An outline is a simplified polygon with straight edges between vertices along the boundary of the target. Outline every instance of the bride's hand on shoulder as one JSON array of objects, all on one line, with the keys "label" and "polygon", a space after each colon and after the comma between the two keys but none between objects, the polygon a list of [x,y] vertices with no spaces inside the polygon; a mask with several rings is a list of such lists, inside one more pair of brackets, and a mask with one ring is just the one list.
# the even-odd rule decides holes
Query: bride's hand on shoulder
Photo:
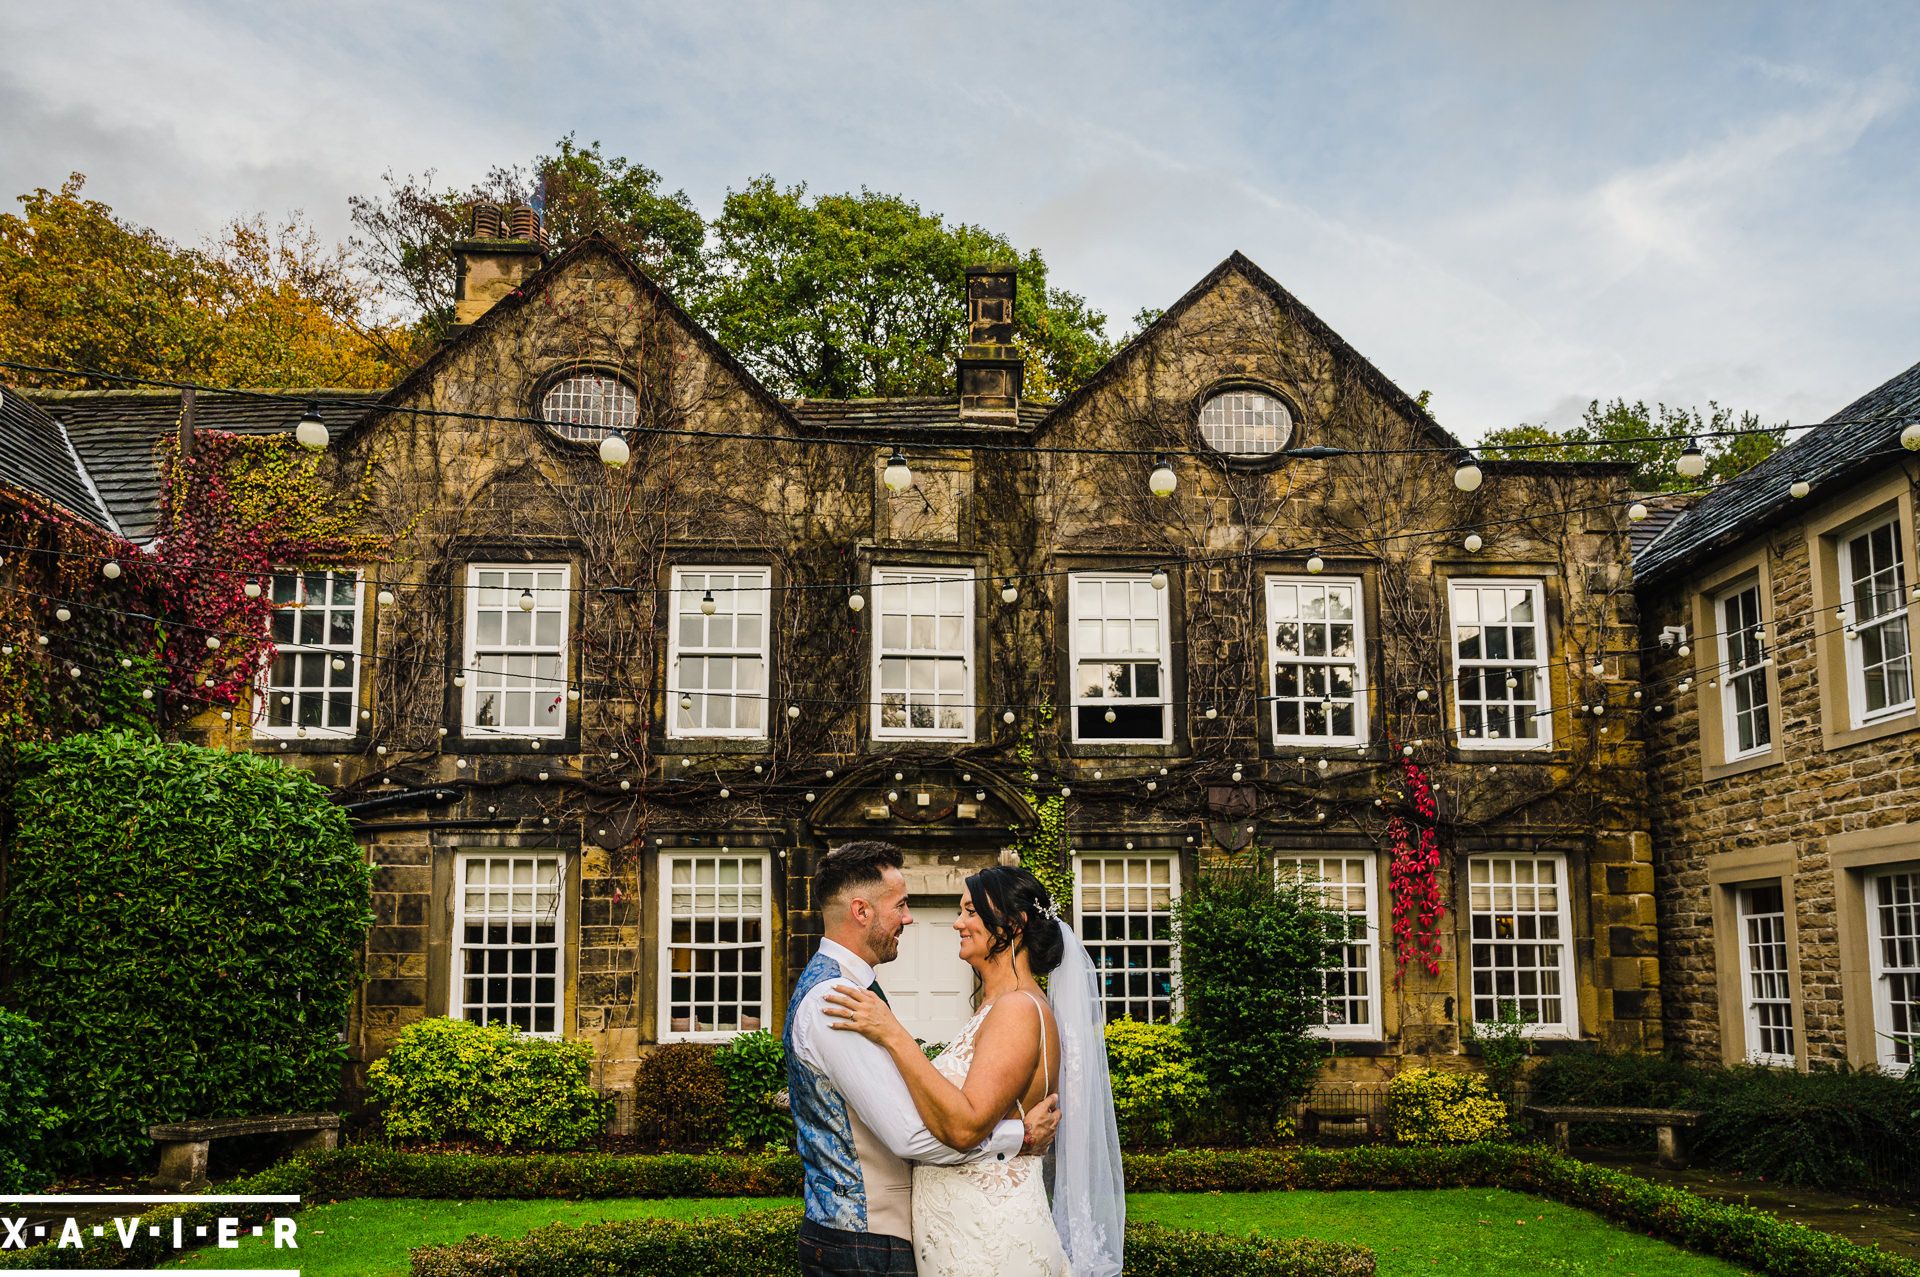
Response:
[{"label": "bride's hand on shoulder", "polygon": [[869,990],[842,984],[834,987],[826,994],[824,1009],[831,1029],[851,1030],[883,1046],[911,1039],[887,1003]]}]

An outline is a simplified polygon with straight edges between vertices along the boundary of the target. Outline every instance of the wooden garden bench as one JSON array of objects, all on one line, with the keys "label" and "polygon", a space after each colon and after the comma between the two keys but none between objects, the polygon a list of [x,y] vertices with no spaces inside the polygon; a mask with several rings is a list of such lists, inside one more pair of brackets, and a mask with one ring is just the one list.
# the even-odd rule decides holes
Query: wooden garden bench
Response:
[{"label": "wooden garden bench", "polygon": [[201,1119],[150,1126],[149,1135],[160,1147],[160,1166],[150,1186],[159,1191],[199,1191],[207,1186],[208,1149],[212,1140],[233,1136],[270,1134],[298,1136],[291,1144],[291,1151],[330,1150],[337,1147],[341,1117],[332,1113],[312,1113],[299,1115]]},{"label": "wooden garden bench", "polygon": [[1524,1116],[1553,1124],[1555,1144],[1559,1152],[1566,1153],[1569,1147],[1570,1128],[1573,1123],[1622,1124],[1654,1127],[1657,1131],[1658,1164],[1667,1169],[1684,1169],[1687,1163],[1685,1144],[1680,1131],[1698,1125],[1702,1115],[1699,1111],[1632,1107],[1529,1105],[1523,1111]]},{"label": "wooden garden bench", "polygon": [[1301,1111],[1298,1127],[1301,1138],[1310,1140],[1318,1137],[1326,1126],[1358,1126],[1360,1135],[1364,1138],[1373,1138],[1377,1133],[1375,1121],[1370,1113],[1349,1108],[1309,1106]]}]

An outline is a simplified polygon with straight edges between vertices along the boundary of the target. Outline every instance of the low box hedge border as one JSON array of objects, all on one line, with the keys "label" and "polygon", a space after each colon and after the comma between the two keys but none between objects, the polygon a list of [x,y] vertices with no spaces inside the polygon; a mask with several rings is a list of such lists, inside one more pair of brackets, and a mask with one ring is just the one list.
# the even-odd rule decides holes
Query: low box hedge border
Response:
[{"label": "low box hedge border", "polygon": [[[1920,1264],[1748,1207],[1711,1202],[1686,1191],[1560,1156],[1545,1149],[1501,1144],[1453,1146],[1174,1151],[1126,1154],[1127,1187],[1136,1192],[1230,1192],[1457,1187],[1499,1187],[1532,1193],[1592,1211],[1613,1223],[1748,1267],[1767,1277],[1920,1277]],[[800,1163],[794,1155],[494,1155],[410,1153],[370,1144],[299,1156],[255,1176],[223,1186],[228,1193],[299,1193],[307,1202],[366,1197],[411,1196],[446,1199],[725,1196],[798,1196]],[[45,1246],[0,1254],[0,1269],[150,1266],[171,1251],[150,1251],[143,1240],[124,1253],[109,1235],[106,1248],[58,1251]],[[240,1212],[231,1207],[188,1206],[141,1212],[149,1223],[186,1213],[189,1225]]]},{"label": "low box hedge border", "polygon": [[[581,1273],[619,1273],[626,1277],[684,1277],[689,1273],[725,1273],[741,1277],[795,1277],[799,1270],[796,1235],[802,1212],[783,1208],[719,1220],[629,1220],[579,1226],[553,1225],[512,1240],[477,1236],[451,1246],[427,1246],[411,1251],[413,1277],[573,1277]],[[1126,1234],[1126,1277],[1372,1277],[1375,1257],[1364,1247],[1306,1239],[1247,1238],[1146,1224],[1129,1224]]]}]

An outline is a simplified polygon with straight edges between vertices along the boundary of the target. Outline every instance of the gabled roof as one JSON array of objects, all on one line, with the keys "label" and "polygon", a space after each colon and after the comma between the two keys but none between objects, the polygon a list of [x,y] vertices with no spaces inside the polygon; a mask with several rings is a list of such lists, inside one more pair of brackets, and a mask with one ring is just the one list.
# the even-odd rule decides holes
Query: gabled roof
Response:
[{"label": "gabled roof", "polygon": [[786,404],[774,396],[746,367],[604,234],[596,230],[572,245],[489,308],[475,322],[447,340],[389,390],[375,400],[350,429],[357,430],[387,409],[403,407],[406,398],[433,377],[456,352],[537,300],[574,264],[595,253],[608,258],[698,342],[707,354],[741,381],[744,387],[781,420],[797,428],[800,423]]},{"label": "gabled roof", "polygon": [[1891,470],[1907,454],[1897,441],[1904,426],[1920,419],[1920,364],[1915,364],[1806,432],[1802,437],[1700,499],[1635,556],[1635,580],[1644,585],[1672,576],[1707,556],[1734,545],[1765,529],[1797,503],[1789,490],[1794,481],[1807,481],[1816,491]]},{"label": "gabled roof", "polygon": [[[158,446],[178,428],[181,403],[180,393],[170,390],[36,391],[40,403],[62,419],[80,461],[123,534],[137,542],[150,541],[157,531],[161,489]],[[244,434],[270,434],[290,431],[310,400],[336,425],[377,396],[379,392],[328,390],[261,391],[257,393],[201,391],[195,397],[197,428]]]},{"label": "gabled roof", "polygon": [[88,477],[62,424],[11,387],[0,386],[0,482],[28,499],[51,506],[107,532],[118,531],[116,523]]},{"label": "gabled roof", "polygon": [[1660,494],[1643,497],[1641,501],[1647,508],[1649,516],[1644,520],[1629,527],[1629,551],[1636,556],[1666,532],[1668,528],[1686,512],[1697,498],[1687,494]]},{"label": "gabled roof", "polygon": [[1048,420],[1064,418],[1114,377],[1169,327],[1231,272],[1242,276],[1323,343],[1341,361],[1351,366],[1371,390],[1429,433],[1435,446],[1458,450],[1464,446],[1412,398],[1342,338],[1302,302],[1242,253],[1235,250],[1162,314],[1160,318],[1139,333],[1092,376],[1048,414]]}]

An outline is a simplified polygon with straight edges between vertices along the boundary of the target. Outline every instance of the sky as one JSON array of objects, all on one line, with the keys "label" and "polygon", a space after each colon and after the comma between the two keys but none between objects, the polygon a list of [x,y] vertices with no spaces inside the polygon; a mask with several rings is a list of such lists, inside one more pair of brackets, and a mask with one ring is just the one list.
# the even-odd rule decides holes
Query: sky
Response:
[{"label": "sky", "polygon": [[0,3],[0,200],[85,172],[88,195],[182,242],[199,242],[237,213],[302,211],[332,240],[349,235],[348,196],[376,191],[388,170],[467,184],[496,164],[525,163],[568,132],[651,167],[711,215],[729,190],[762,173],[818,191],[884,190],[1043,251],[1054,283],[1085,295],[1119,335],[1140,307],[1165,307],[1235,248],[1252,257],[1408,392],[1428,390],[1440,421],[1467,437],[1521,422],[1570,425],[1594,397],[1727,406],[1798,423],[1821,419],[1920,359],[1920,3],[1410,3],[887,3],[780,0],[666,4],[327,2]]}]

